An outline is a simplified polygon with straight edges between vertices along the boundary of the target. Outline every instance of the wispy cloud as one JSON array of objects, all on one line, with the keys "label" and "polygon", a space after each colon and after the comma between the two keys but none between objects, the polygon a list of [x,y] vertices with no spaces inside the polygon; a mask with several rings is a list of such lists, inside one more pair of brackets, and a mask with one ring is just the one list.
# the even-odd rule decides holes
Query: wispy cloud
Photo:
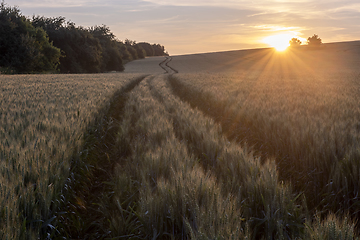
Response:
[{"label": "wispy cloud", "polygon": [[8,0],[6,4],[19,6],[22,8],[63,8],[84,7],[88,8],[93,7],[109,7],[113,9],[121,8],[126,11],[140,11],[145,9],[149,10],[149,8],[157,6],[157,5],[150,2],[139,0],[119,0],[121,1],[113,0],[64,0],[60,1],[54,0]]},{"label": "wispy cloud", "polygon": [[255,28],[260,30],[271,31],[295,31],[297,30],[298,31],[302,29],[299,27],[289,27],[273,25],[258,25],[256,26],[252,26]]}]

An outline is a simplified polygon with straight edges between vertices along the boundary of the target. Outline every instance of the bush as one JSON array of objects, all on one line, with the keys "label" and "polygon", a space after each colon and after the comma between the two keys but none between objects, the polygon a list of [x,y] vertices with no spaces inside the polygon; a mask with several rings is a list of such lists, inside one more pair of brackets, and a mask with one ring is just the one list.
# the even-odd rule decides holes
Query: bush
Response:
[{"label": "bush", "polygon": [[307,44],[310,46],[312,46],[316,47],[321,45],[322,43],[322,42],[321,38],[317,37],[319,36],[315,34],[313,36],[308,38],[307,40]]},{"label": "bush", "polygon": [[290,47],[297,47],[301,45],[301,41],[297,38],[293,38],[289,41]]}]

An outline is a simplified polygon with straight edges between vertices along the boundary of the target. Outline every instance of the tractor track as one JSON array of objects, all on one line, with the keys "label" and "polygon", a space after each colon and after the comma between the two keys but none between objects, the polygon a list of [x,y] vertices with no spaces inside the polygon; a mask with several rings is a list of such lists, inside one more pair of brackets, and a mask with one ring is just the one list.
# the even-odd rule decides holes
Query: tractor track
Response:
[{"label": "tractor track", "polygon": [[129,155],[129,149],[122,149],[120,150],[116,148],[116,135],[123,117],[124,108],[128,98],[129,93],[144,80],[150,76],[148,74],[135,79],[115,93],[111,99],[108,108],[105,113],[101,111],[94,124],[89,126],[80,155],[74,153],[73,162],[71,168],[70,175],[65,185],[62,195],[64,199],[56,214],[58,228],[55,237],[62,237],[66,236],[69,239],[99,239],[109,236],[105,226],[107,221],[104,217],[99,207],[104,198],[111,197],[113,190],[111,185],[107,184],[112,181],[113,170],[116,163],[123,158]]},{"label": "tractor track", "polygon": [[[147,74],[135,79],[116,92],[112,96],[106,109],[101,110],[93,123],[88,128],[83,145],[80,152],[74,154],[69,177],[65,184],[62,194],[62,202],[56,212],[54,213],[57,227],[56,233],[50,230],[49,234],[57,238],[65,237],[69,239],[100,239],[110,237],[110,233],[107,226],[108,220],[102,212],[101,207],[106,200],[111,198],[113,191],[113,186],[108,183],[112,182],[114,168],[117,163],[131,154],[130,145],[128,149],[118,149],[116,146],[116,137],[121,123],[123,119],[124,109],[130,94],[135,87],[139,85],[142,81],[146,81],[150,84],[156,76],[161,76],[160,74],[154,75]],[[168,76],[178,73],[177,70],[168,65],[172,58],[167,56],[159,65]]]},{"label": "tractor track", "polygon": [[165,57],[167,58],[163,61],[159,63],[159,66],[163,69],[164,69],[166,74],[173,74],[178,73],[178,71],[167,64],[170,64],[168,63],[172,61],[172,57]]}]

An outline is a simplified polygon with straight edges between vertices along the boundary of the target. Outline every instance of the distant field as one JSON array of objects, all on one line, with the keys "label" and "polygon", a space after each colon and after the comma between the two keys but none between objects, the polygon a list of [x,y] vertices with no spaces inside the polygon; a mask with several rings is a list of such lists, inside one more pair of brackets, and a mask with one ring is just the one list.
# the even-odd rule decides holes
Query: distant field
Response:
[{"label": "distant field", "polygon": [[125,67],[124,73],[142,73],[155,74],[159,74],[164,73],[164,70],[159,66],[159,62],[160,63],[166,59],[165,57],[148,57],[148,58],[141,60],[137,60],[127,63]]},{"label": "distant field", "polygon": [[93,239],[276,239],[355,239],[359,228],[353,221],[359,218],[360,160],[360,103],[358,95],[360,91],[360,42],[323,44],[321,49],[301,48],[278,53],[271,49],[260,49],[166,57],[147,58],[125,64],[125,73],[89,75],[40,75],[0,76],[1,88],[0,143],[1,169],[1,213],[6,222],[2,221],[0,230],[4,239],[44,238]]},{"label": "distant field", "polygon": [[[298,72],[311,74],[311,71],[332,72],[357,71],[360,61],[359,55],[360,53],[360,41],[353,42],[325,44],[319,49],[309,49],[302,45],[298,50],[289,51],[290,49],[284,52],[277,52],[272,49],[257,49],[233,51],[187,55],[177,56],[173,56],[170,65],[175,68],[181,73],[220,73],[237,72],[245,75],[252,76],[268,70],[277,74],[280,71],[297,70],[294,74]],[[290,59],[285,56],[292,55]]]}]

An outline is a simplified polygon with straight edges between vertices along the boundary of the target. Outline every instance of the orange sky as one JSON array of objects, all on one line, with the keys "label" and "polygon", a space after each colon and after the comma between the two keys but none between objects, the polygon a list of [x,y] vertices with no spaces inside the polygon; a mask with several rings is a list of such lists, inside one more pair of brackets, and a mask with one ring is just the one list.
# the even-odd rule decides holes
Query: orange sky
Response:
[{"label": "orange sky", "polygon": [[330,1],[320,0],[315,1],[305,0],[271,0],[267,1],[261,0],[256,1],[230,0],[125,0],[65,0],[61,1],[49,0],[7,0],[5,3],[11,6],[17,5],[25,16],[40,15],[48,17],[62,16],[84,27],[104,24],[108,26],[119,40],[131,39],[139,42],[144,41],[164,45],[167,51],[172,55],[192,53],[208,52],[265,47],[270,46],[264,42],[264,38],[274,35],[282,35],[295,36],[303,40],[316,33],[325,42],[332,42],[360,40],[360,2],[356,0],[334,0]]}]

